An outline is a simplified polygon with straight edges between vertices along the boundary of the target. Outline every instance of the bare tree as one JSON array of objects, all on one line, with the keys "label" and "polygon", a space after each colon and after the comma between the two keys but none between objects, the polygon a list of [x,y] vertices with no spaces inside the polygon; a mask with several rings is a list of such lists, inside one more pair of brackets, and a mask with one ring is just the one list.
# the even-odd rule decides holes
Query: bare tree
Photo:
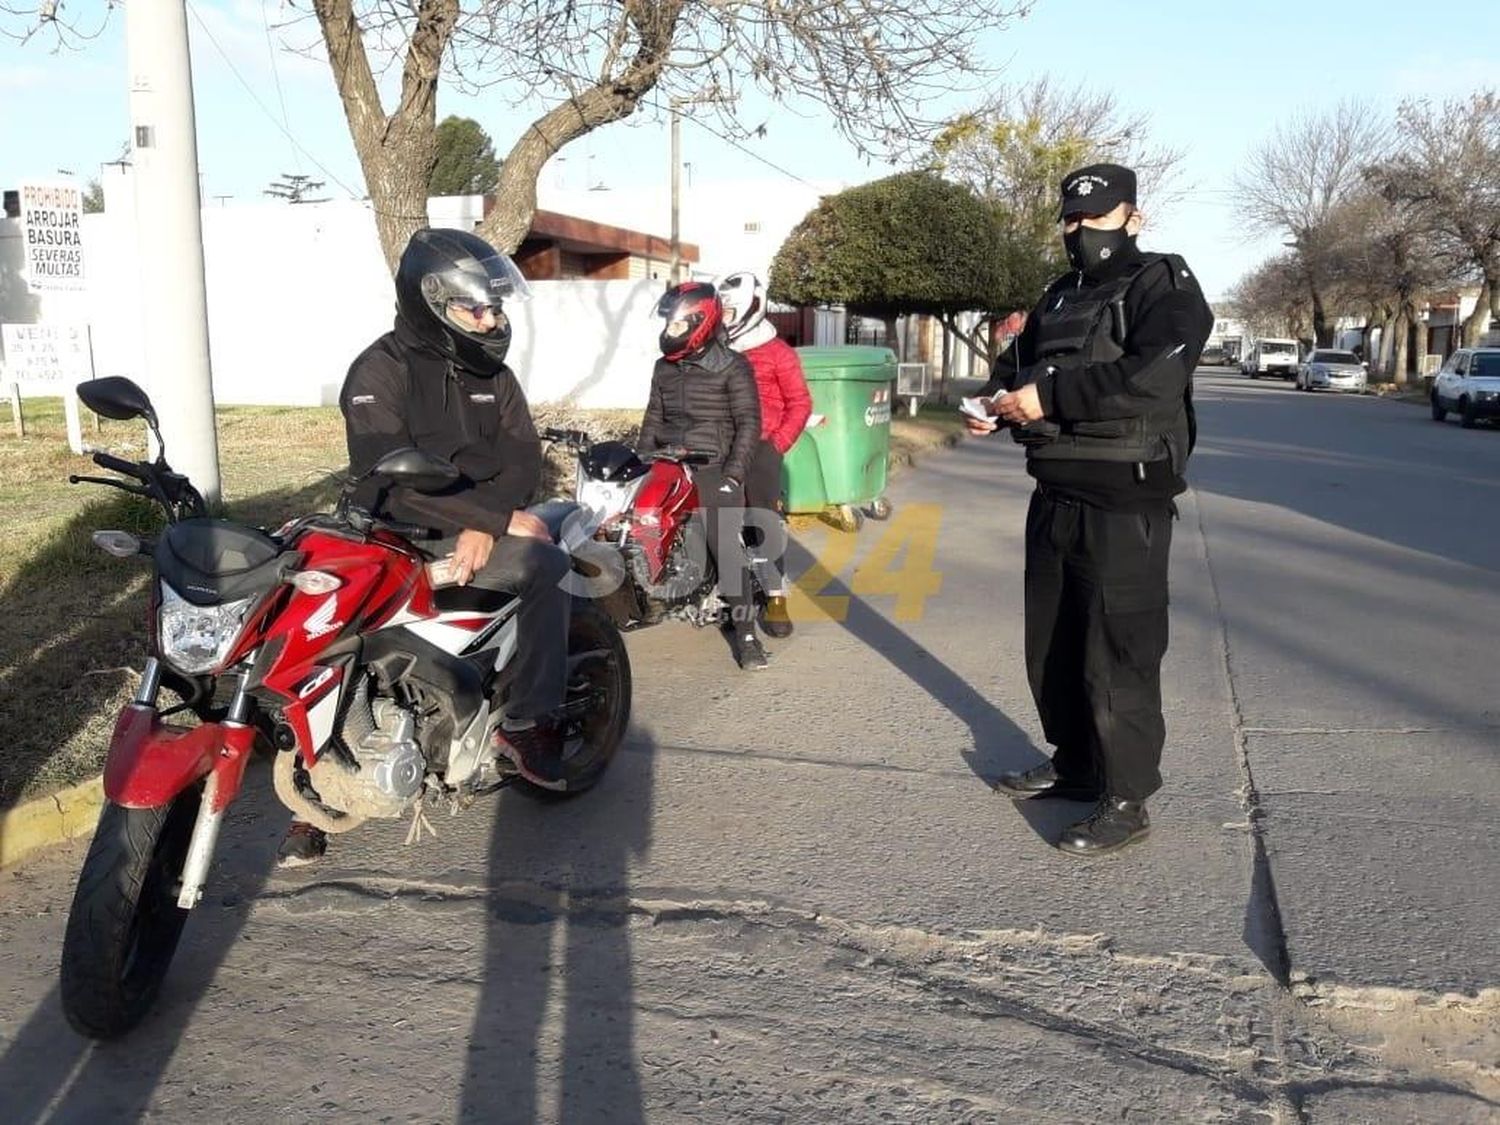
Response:
[{"label": "bare tree", "polygon": [[1453,282],[1454,274],[1436,250],[1434,236],[1409,212],[1391,205],[1382,195],[1367,187],[1365,191],[1344,201],[1330,216],[1327,226],[1333,245],[1329,258],[1334,290],[1346,306],[1361,306],[1368,316],[1367,325],[1381,327],[1381,354],[1374,365],[1400,383],[1408,381],[1408,338],[1418,325],[1420,307],[1435,288]]},{"label": "bare tree", "polygon": [[1387,140],[1387,128],[1367,104],[1347,101],[1328,113],[1301,117],[1284,126],[1252,153],[1246,172],[1237,178],[1236,187],[1253,230],[1284,235],[1311,302],[1313,334],[1319,347],[1331,343],[1332,329],[1326,303],[1338,237],[1329,222],[1339,206],[1362,190],[1362,169],[1380,160]]},{"label": "bare tree", "polygon": [[1058,234],[1057,211],[1061,178],[1071,169],[1090,162],[1110,161],[1131,166],[1138,174],[1145,208],[1169,205],[1173,179],[1182,153],[1150,142],[1147,115],[1122,110],[1113,94],[1060,86],[1044,77],[1031,83],[1000,87],[982,106],[947,122],[919,163],[967,186],[993,210],[1000,226],[1002,279],[999,307],[964,336],[964,343],[985,355],[992,351],[991,323],[1011,309],[1029,308],[1051,280],[1067,268]]},{"label": "bare tree", "polygon": [[[866,152],[898,153],[931,126],[916,117],[923,97],[951,90],[956,77],[981,72],[970,50],[975,36],[1025,10],[1024,0],[753,0],[705,3],[660,0],[313,0],[313,6],[375,210],[386,256],[393,265],[411,232],[425,222],[425,188],[435,153],[436,91],[441,81],[520,102],[540,98],[547,108],[521,132],[504,158],[496,191],[498,203],[480,231],[503,250],[515,250],[527,232],[536,206],[536,180],[546,162],[569,142],[647,106],[693,105],[731,136],[746,136],[760,124],[742,122],[734,113],[740,94],[753,87],[777,101],[812,99],[829,109],[835,129]],[[376,74],[382,59],[401,59],[401,86],[394,109],[383,106]]]},{"label": "bare tree", "polygon": [[1294,255],[1286,254],[1265,261],[1240,280],[1230,293],[1227,307],[1257,336],[1292,336],[1307,343],[1312,317],[1312,308],[1301,266]]},{"label": "bare tree", "polygon": [[1397,114],[1399,149],[1388,159],[1371,170],[1371,178],[1384,197],[1406,214],[1408,220],[1432,236],[1435,250],[1457,274],[1478,278],[1482,284],[1479,302],[1463,326],[1464,339],[1472,343],[1480,338],[1488,321],[1500,324],[1500,95],[1488,89],[1464,99],[1435,105],[1425,100],[1403,102]]}]

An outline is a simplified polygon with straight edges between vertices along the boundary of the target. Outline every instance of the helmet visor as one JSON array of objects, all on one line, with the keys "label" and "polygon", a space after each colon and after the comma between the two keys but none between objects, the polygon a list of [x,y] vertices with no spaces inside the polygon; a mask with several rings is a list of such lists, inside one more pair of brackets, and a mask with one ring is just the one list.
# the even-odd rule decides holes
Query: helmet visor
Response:
[{"label": "helmet visor", "polygon": [[421,281],[421,293],[435,315],[441,320],[452,306],[474,310],[499,307],[504,301],[526,301],[532,296],[529,284],[509,256],[496,254],[482,259],[467,258],[425,275]]}]

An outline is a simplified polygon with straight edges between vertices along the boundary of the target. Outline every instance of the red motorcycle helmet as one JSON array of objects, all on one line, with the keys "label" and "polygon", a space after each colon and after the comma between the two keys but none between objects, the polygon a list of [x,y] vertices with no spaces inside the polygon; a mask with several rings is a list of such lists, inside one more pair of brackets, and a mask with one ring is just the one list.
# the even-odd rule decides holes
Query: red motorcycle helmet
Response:
[{"label": "red motorcycle helmet", "polygon": [[669,289],[658,302],[656,314],[667,322],[659,338],[660,349],[665,358],[672,361],[693,357],[704,351],[719,331],[723,322],[723,307],[715,287],[710,283],[689,281],[679,284]]}]

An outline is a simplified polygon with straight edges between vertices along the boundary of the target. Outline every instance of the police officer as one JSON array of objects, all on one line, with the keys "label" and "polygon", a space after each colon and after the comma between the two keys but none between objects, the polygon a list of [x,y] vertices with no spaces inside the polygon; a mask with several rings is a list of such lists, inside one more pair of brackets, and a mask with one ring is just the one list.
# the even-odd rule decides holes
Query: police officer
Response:
[{"label": "police officer", "polygon": [[996,788],[1015,799],[1056,797],[1097,802],[1090,816],[1062,832],[1058,848],[1077,856],[1106,853],[1147,835],[1150,827],[1144,801],[1161,786],[1159,766],[1165,732],[1160,693],[1160,665],[1168,643],[1168,562],[1176,495],[1185,490],[1184,469],[1196,435],[1190,380],[1214,319],[1191,270],[1175,255],[1140,251],[1135,243],[1144,219],[1137,207],[1135,172],[1117,164],[1094,164],[1066,175],[1061,184],[1062,239],[1072,271],[1050,284],[983,391],[991,420],[968,420],[977,434],[1005,427],[1026,450],[1028,472],[1037,481],[1026,523],[1025,646],[1029,681],[1053,757],[1033,769],[1003,773]]}]

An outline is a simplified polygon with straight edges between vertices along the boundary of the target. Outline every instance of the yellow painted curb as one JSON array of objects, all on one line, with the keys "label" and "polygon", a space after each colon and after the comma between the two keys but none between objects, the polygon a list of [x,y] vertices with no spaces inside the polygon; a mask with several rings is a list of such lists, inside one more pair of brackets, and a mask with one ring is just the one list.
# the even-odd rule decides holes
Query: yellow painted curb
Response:
[{"label": "yellow painted curb", "polygon": [[45,797],[39,798],[0,813],[0,868],[8,867],[40,848],[90,833],[97,823],[104,800],[102,780],[100,776]]}]

